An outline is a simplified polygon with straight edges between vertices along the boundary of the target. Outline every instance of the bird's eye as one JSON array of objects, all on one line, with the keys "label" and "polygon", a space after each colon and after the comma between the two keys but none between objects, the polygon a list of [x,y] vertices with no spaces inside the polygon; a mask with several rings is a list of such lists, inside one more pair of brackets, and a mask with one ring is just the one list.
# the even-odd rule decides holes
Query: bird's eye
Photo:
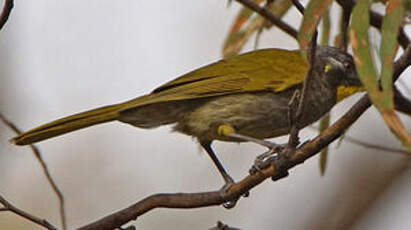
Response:
[{"label": "bird's eye", "polygon": [[348,70],[350,70],[352,66],[351,67],[351,63],[347,62],[344,62],[343,64],[345,69]]}]

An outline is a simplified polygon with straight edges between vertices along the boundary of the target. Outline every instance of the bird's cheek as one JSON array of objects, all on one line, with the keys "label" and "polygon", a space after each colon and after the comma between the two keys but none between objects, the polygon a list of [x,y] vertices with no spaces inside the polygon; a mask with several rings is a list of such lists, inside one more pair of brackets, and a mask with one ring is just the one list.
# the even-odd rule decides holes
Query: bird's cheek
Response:
[{"label": "bird's cheek", "polygon": [[358,79],[357,75],[353,74],[346,76],[345,84],[352,86],[362,86],[362,84],[360,80]]},{"label": "bird's cheek", "polygon": [[325,76],[328,83],[329,84],[333,86],[338,86],[342,84],[344,84],[341,77],[342,77],[341,74],[338,73],[338,71],[332,70],[330,70]]}]

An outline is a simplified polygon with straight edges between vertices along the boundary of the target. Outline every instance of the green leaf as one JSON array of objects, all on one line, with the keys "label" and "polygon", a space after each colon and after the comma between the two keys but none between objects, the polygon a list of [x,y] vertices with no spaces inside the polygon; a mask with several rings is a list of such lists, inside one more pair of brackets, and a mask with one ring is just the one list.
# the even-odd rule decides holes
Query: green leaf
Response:
[{"label": "green leaf", "polygon": [[316,30],[318,24],[321,19],[328,9],[330,4],[334,1],[332,0],[311,0],[308,4],[304,13],[303,21],[300,27],[298,37],[299,43],[301,48],[303,49],[307,49]]},{"label": "green leaf", "polygon": [[[321,39],[320,44],[323,45],[328,45],[330,41],[330,31],[331,25],[330,20],[330,16],[329,7],[326,12],[323,14],[323,18],[321,26]],[[327,166],[329,151],[329,149],[327,145],[320,153],[319,164],[321,176],[325,175],[325,173]],[[330,126],[330,114],[326,114],[320,121],[319,131],[321,132]]]},{"label": "green leaf", "polygon": [[382,67],[381,76],[381,80],[382,86],[384,93],[384,99],[383,105],[385,109],[394,110],[392,82],[393,68],[393,63],[395,56],[397,52],[398,45],[397,38],[398,33],[404,14],[403,0],[390,0],[388,3],[383,21],[381,32],[382,33],[381,38],[380,54]]},{"label": "green leaf", "polygon": [[[238,54],[246,43],[255,32],[259,31],[263,28],[271,26],[264,18],[257,14],[255,18],[252,18],[250,13],[251,11],[247,8],[242,8],[239,12],[225,40],[222,51],[224,58],[226,58]],[[289,0],[277,0],[268,6],[271,12],[280,18],[283,17],[292,5],[292,2]],[[258,3],[262,2],[262,0],[253,0]]]},{"label": "green leaf", "polygon": [[377,103],[379,96],[378,82],[377,78],[377,74],[374,68],[374,65],[370,51],[369,38],[368,39],[369,19],[369,8],[372,1],[366,0],[360,0],[355,6],[353,10],[352,16],[352,20],[350,28],[350,37],[354,54],[354,59],[360,79],[367,91],[373,103]]},{"label": "green leaf", "polygon": [[[324,175],[326,170],[328,159],[328,146],[326,146],[320,153],[320,157],[319,161],[320,165],[320,172],[322,176]],[[320,122],[319,131],[321,132],[330,126],[330,114],[328,114],[322,118]]]},{"label": "green leaf", "polygon": [[382,79],[383,91],[380,91],[377,73],[376,73],[370,52],[370,48],[368,36],[369,20],[369,14],[370,0],[357,1],[357,3],[353,10],[350,32],[350,36],[354,54],[354,59],[360,79],[365,87],[370,98],[381,114],[385,122],[390,129],[405,146],[411,151],[411,135],[405,129],[399,117],[395,114],[393,102],[392,89],[392,64],[397,48],[396,40],[398,29],[404,13],[399,8],[403,7],[402,0],[389,0],[386,14],[383,20],[383,33],[381,49],[381,55],[383,68],[382,71]]}]

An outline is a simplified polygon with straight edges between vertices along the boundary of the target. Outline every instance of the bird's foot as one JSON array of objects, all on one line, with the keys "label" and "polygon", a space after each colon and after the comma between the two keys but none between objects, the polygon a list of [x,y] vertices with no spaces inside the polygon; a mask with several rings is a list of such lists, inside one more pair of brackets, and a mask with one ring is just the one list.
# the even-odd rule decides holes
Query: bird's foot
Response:
[{"label": "bird's foot", "polygon": [[[222,196],[225,196],[230,188],[232,186],[236,183],[234,181],[230,176],[229,178],[225,178],[225,184],[220,190],[220,191],[222,194]],[[240,198],[241,197],[237,197],[232,200],[228,201],[223,204],[223,207],[227,209],[231,209],[231,208],[235,207],[235,206],[237,202]],[[249,192],[248,191],[241,196],[246,197],[250,196],[249,195]]]},{"label": "bird's foot", "polygon": [[284,149],[285,149],[286,145],[279,145],[274,143],[268,142],[272,147],[267,151],[262,154],[257,156],[255,160],[253,165],[249,171],[251,175],[261,171],[265,168],[274,163],[278,160],[279,156]]},{"label": "bird's foot", "polygon": [[[225,182],[224,186],[220,189],[220,191],[222,194],[222,196],[225,196],[230,187],[234,185],[235,184],[234,180],[230,177],[226,178],[225,177]],[[239,198],[238,196],[237,198],[226,202],[223,205],[224,208],[229,209],[234,208]]]}]

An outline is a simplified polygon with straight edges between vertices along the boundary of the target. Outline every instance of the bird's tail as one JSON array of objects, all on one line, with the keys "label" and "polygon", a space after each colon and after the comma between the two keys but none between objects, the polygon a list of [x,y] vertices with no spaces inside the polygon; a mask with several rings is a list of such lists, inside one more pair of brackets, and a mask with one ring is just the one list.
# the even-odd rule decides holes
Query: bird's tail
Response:
[{"label": "bird's tail", "polygon": [[43,125],[28,131],[17,136],[10,140],[15,144],[18,145],[27,145],[70,132],[97,124],[115,120],[119,117],[119,112],[122,107],[122,104],[116,104],[95,109],[77,114],[60,119]]}]

